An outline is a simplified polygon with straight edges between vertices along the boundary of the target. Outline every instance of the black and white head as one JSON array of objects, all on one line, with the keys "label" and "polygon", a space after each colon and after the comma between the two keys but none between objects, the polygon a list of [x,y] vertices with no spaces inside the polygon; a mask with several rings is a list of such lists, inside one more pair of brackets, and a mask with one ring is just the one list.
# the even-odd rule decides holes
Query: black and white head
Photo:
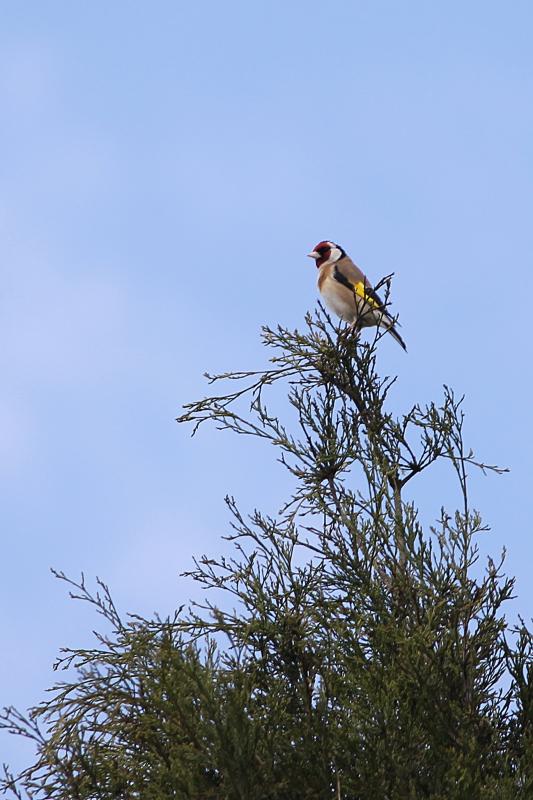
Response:
[{"label": "black and white head", "polygon": [[338,261],[346,255],[341,246],[333,242],[325,240],[318,243],[308,255],[308,256],[315,259],[317,269],[324,265],[332,264]]}]

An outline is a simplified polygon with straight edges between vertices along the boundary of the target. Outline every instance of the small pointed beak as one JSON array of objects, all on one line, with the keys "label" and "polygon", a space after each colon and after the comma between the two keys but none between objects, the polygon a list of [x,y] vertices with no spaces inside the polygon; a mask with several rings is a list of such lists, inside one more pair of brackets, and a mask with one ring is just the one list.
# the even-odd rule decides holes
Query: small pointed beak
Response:
[{"label": "small pointed beak", "polygon": [[316,251],[314,250],[308,254],[306,255],[316,260],[320,257],[319,253]]}]

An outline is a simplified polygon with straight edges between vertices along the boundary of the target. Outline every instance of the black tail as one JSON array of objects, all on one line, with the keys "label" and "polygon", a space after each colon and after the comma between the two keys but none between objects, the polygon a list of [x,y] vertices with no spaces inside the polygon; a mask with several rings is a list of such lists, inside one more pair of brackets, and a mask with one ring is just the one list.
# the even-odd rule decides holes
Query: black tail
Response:
[{"label": "black tail", "polygon": [[393,337],[400,345],[407,353],[407,348],[405,343],[393,324],[392,324],[388,327],[388,331]]}]

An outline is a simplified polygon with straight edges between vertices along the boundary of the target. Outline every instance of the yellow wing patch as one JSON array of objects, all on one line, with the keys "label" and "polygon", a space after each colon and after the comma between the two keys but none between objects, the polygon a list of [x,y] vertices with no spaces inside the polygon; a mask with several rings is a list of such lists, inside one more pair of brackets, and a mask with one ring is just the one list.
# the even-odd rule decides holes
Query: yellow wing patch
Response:
[{"label": "yellow wing patch", "polygon": [[365,285],[362,281],[355,284],[352,284],[355,294],[362,299],[367,302],[373,307],[381,310],[382,306],[381,302],[377,302],[373,295],[373,290]]},{"label": "yellow wing patch", "polygon": [[363,280],[353,283],[335,264],[332,277],[337,281],[352,291],[355,296],[361,299],[370,305],[372,309],[383,311],[384,309],[382,301],[374,290],[370,286],[366,285]]}]

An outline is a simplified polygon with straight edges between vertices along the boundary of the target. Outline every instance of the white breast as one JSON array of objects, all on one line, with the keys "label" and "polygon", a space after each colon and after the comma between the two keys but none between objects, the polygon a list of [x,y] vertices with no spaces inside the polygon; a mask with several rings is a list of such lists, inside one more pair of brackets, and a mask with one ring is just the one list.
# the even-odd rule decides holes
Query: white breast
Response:
[{"label": "white breast", "polygon": [[323,281],[319,289],[327,307],[343,320],[350,323],[354,322],[357,315],[357,311],[354,296],[334,279],[328,275]]}]

